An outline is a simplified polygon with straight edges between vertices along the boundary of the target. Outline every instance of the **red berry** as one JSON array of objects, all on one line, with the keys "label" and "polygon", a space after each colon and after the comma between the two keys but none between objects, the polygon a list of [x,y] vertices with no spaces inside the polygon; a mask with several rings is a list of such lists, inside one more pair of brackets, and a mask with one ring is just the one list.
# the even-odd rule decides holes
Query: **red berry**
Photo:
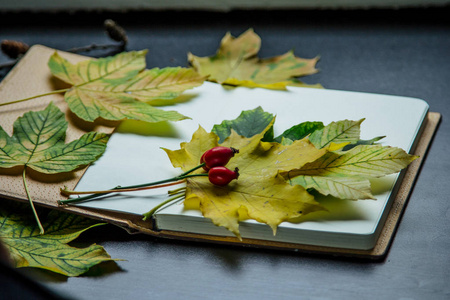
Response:
[{"label": "red berry", "polygon": [[234,171],[228,169],[228,168],[221,166],[217,166],[210,169],[208,175],[209,180],[212,184],[220,186],[224,186],[231,182],[233,179],[237,179],[239,177],[238,168],[237,169],[236,167]]},{"label": "red berry", "polygon": [[225,147],[219,146],[208,150],[203,154],[200,160],[200,163],[205,163],[204,169],[208,171],[210,169],[217,166],[225,166],[234,155],[240,151],[231,147]]}]

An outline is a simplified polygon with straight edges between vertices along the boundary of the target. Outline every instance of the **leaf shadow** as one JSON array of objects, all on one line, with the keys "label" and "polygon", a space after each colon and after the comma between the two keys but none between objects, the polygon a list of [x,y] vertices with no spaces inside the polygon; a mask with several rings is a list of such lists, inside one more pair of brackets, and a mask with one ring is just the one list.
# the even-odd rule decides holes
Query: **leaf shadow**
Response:
[{"label": "leaf shadow", "polygon": [[[60,283],[67,282],[71,276],[68,276],[54,272],[45,269],[30,267],[25,267],[20,269],[25,275],[36,280],[40,282],[55,283]],[[114,261],[105,261],[107,262],[102,262],[92,267],[84,273],[77,277],[103,277],[108,276],[114,274],[118,272],[126,272]]]},{"label": "leaf shadow", "polygon": [[65,82],[56,77],[52,76],[49,76],[48,81],[49,79],[50,83],[54,90],[65,89],[67,89],[71,87],[72,85]]},{"label": "leaf shadow", "polygon": [[162,137],[177,138],[179,134],[172,124],[172,123],[168,121],[164,121],[152,123],[136,120],[125,120],[117,127],[115,132],[125,133],[136,134],[144,136],[157,136]]},{"label": "leaf shadow", "polygon": [[66,116],[69,122],[72,125],[84,131],[88,132],[93,131],[97,131],[96,129],[100,126],[116,128],[120,123],[122,121],[115,121],[107,120],[100,118],[97,119],[93,122],[86,121],[80,118],[74,113],[69,109],[68,109],[66,113]]},{"label": "leaf shadow", "polygon": [[387,177],[383,177],[370,179],[372,194],[376,196],[384,193],[390,190],[391,189],[394,182],[393,181],[389,176],[385,176]]},{"label": "leaf shadow", "polygon": [[22,273],[27,276],[31,278],[40,282],[56,283],[60,283],[67,282],[69,277],[64,275],[60,274],[47,270],[38,268],[28,267],[23,267],[25,268],[21,268]]},{"label": "leaf shadow", "polygon": [[21,166],[14,166],[16,167],[8,168],[4,168],[0,167],[0,175],[18,176],[21,175],[22,171],[23,171],[23,167]]},{"label": "leaf shadow", "polygon": [[103,277],[111,275],[120,272],[126,272],[124,269],[119,266],[114,260],[110,261],[102,262],[92,267],[86,272],[80,275],[80,277]]},{"label": "leaf shadow", "polygon": [[[41,173],[30,168],[27,169],[26,174],[27,178],[44,183],[57,183],[72,180],[76,178],[75,172],[84,168],[85,167],[81,167],[71,172],[65,172],[54,174],[47,174]],[[21,177],[23,170],[23,166],[17,166],[10,168],[0,168],[0,175],[3,175]]]},{"label": "leaf shadow", "polygon": [[[316,200],[327,210],[323,211],[319,211],[315,212],[295,218],[289,220],[289,223],[293,223],[297,224],[309,221],[314,222],[336,221],[341,220],[364,220],[364,213],[352,206],[351,200],[345,200],[329,196],[325,196],[319,195],[320,196],[315,196]],[[371,201],[369,200],[360,200],[363,201]]]},{"label": "leaf shadow", "polygon": [[180,103],[184,103],[189,102],[193,99],[199,95],[197,94],[193,94],[185,93],[187,94],[182,94],[175,98],[171,99],[157,99],[146,102],[146,103],[151,105],[154,106],[172,106]]},{"label": "leaf shadow", "polygon": [[[154,136],[165,137],[178,138],[179,134],[172,124],[172,122],[166,121],[156,122],[152,123],[138,120],[127,119],[129,120],[123,120],[116,128],[115,132],[136,134],[144,136]],[[199,95],[186,93],[179,96],[173,99],[158,99],[147,102],[149,104],[153,106],[170,106],[191,101],[193,99]]]},{"label": "leaf shadow", "polygon": [[32,169],[28,168],[27,171],[27,177],[28,177],[36,181],[38,181],[44,183],[55,183],[67,181],[71,180],[76,178],[75,174],[75,170],[71,172],[67,172],[54,174],[47,174],[41,173]]},{"label": "leaf shadow", "polygon": [[[344,220],[366,220],[365,213],[353,205],[355,201],[378,201],[370,199],[358,200],[350,200],[340,199],[335,197],[322,195],[314,191],[312,193],[316,200],[328,210],[326,211],[319,211],[289,220],[290,223],[299,223],[307,221],[319,222]],[[384,193],[390,190],[392,185],[392,179],[384,177],[380,178],[375,178],[370,180],[371,184],[372,193],[375,197]]]}]

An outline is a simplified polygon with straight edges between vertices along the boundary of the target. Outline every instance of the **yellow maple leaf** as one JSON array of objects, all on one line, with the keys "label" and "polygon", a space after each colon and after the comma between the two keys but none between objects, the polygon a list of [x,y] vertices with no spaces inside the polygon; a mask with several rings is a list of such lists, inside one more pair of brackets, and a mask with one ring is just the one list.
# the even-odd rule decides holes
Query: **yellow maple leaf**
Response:
[{"label": "yellow maple leaf", "polygon": [[[226,165],[230,169],[239,168],[240,177],[226,186],[216,186],[210,183],[207,177],[192,177],[187,179],[186,202],[197,202],[204,217],[211,219],[214,224],[228,229],[240,239],[239,221],[245,218],[250,218],[270,226],[275,234],[277,227],[280,223],[314,211],[325,210],[301,185],[291,185],[279,176],[279,172],[298,168],[323,156],[329,149],[317,149],[306,139],[295,141],[289,145],[260,141],[265,133],[272,126],[273,122],[262,132],[250,138],[243,137],[232,131],[231,135],[220,145],[239,149],[239,153]],[[218,145],[218,137],[213,133],[209,133],[200,127],[194,134],[191,141],[180,145],[181,149],[175,151],[164,149],[168,155],[174,167],[179,167],[186,171],[198,165],[202,154],[207,150]]]},{"label": "yellow maple leaf", "polygon": [[261,45],[261,39],[251,28],[236,38],[227,33],[222,40],[220,46],[215,55],[208,57],[198,57],[189,52],[188,57],[189,62],[196,71],[203,76],[209,76],[208,80],[224,84],[239,86],[244,86],[252,88],[257,87],[282,90],[286,89],[286,86],[309,86],[317,88],[322,86],[318,85],[308,85],[301,82],[294,77],[315,74],[317,70],[315,66],[319,58],[307,59],[296,57],[292,51],[274,57],[263,59],[256,57]]}]

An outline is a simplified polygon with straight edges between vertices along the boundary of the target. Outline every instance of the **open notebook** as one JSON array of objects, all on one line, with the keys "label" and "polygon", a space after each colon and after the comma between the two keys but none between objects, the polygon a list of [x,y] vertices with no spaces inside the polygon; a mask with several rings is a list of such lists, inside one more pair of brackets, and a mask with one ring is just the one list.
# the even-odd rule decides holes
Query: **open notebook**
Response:
[{"label": "open notebook", "polygon": [[[31,176],[28,181],[35,204],[80,214],[116,224],[129,229],[155,236],[179,239],[302,251],[318,253],[327,253],[376,258],[385,255],[417,174],[440,118],[439,113],[429,113],[426,101],[410,98],[362,93],[304,88],[290,88],[286,91],[240,88],[226,89],[217,84],[205,82],[202,86],[186,92],[167,109],[177,111],[193,119],[176,122],[164,122],[153,124],[136,121],[125,121],[116,129],[109,142],[105,154],[86,170],[80,170],[70,175],[43,181]],[[217,227],[194,210],[185,210],[182,203],[175,203],[157,212],[154,222],[142,221],[141,215],[167,198],[167,191],[176,187],[164,189],[110,195],[104,199],[82,203],[75,206],[58,206],[57,200],[63,199],[58,190],[64,186],[81,190],[106,189],[121,185],[133,185],[168,178],[180,173],[178,169],[173,168],[165,152],[159,148],[178,149],[180,142],[189,141],[199,124],[208,131],[224,120],[234,119],[244,110],[254,109],[260,105],[265,111],[276,115],[275,136],[294,125],[306,121],[321,121],[325,124],[343,119],[358,120],[365,117],[361,127],[361,138],[366,139],[386,135],[381,144],[400,147],[421,157],[399,174],[372,181],[372,188],[377,200],[343,201],[325,197],[318,200],[330,211],[309,214],[299,223],[284,222],[280,225],[276,237],[267,225],[247,220],[239,226],[244,240],[240,241],[225,229]],[[54,90],[57,86],[46,65],[54,50],[41,46],[34,46],[0,84],[0,103]],[[90,125],[79,121],[71,115],[61,95],[51,95],[35,101],[0,107],[0,124],[10,135],[14,120],[28,110],[43,110],[50,100],[65,112],[69,123],[67,141],[78,137],[86,131],[93,130],[111,132],[114,128],[101,123]],[[20,174],[5,172],[0,174],[0,196],[25,201],[26,197]],[[84,61],[85,57],[62,52],[61,55],[73,62]]]},{"label": "open notebook", "polygon": [[[87,171],[77,186],[78,190],[108,189],[118,185],[123,186],[155,181],[175,176],[181,171],[173,168],[166,154],[160,147],[176,150],[181,142],[190,141],[192,135],[199,125],[209,131],[223,120],[235,119],[244,110],[253,109],[260,106],[266,111],[277,115],[274,129],[275,137],[292,126],[305,121],[321,121],[327,124],[333,121],[348,119],[353,120],[366,119],[362,124],[361,139],[370,139],[377,136],[387,135],[382,144],[400,147],[408,151],[413,149],[428,111],[428,105],[422,100],[401,97],[305,88],[289,88],[289,91],[277,91],[261,89],[236,88],[226,89],[217,84],[207,82],[200,87],[184,93],[188,101],[175,105],[176,110],[192,119],[174,123],[147,124],[134,121],[125,121],[112,136],[105,154],[93,165]],[[348,201],[324,197],[319,201],[330,211],[313,213],[303,217],[303,222],[295,223],[284,222],[279,227],[275,236],[269,226],[253,221],[242,222],[240,226],[242,237],[285,242],[358,249],[370,249],[374,247],[400,182],[398,174],[371,181],[376,200]],[[197,210],[185,210],[182,202],[157,211],[155,218],[155,225],[159,229],[214,235],[233,236],[225,228],[215,226]],[[142,214],[167,198],[167,190],[177,188],[177,187],[111,195],[100,200],[84,203],[88,207],[116,210],[131,213]]]}]

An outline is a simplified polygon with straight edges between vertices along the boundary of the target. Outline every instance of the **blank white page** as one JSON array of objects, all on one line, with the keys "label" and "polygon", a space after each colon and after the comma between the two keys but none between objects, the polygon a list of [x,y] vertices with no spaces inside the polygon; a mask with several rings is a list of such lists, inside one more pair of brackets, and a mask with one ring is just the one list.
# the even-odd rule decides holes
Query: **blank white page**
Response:
[{"label": "blank white page", "polygon": [[[322,121],[325,125],[333,121],[366,119],[361,126],[361,139],[370,139],[377,136],[387,136],[379,142],[383,144],[402,148],[409,153],[428,110],[428,106],[425,101],[413,98],[333,90],[290,87],[288,91],[279,91],[255,88],[251,89],[241,87],[226,89],[217,84],[206,82],[201,86],[185,93],[175,105],[160,107],[165,110],[175,110],[192,118],[186,121],[151,123],[127,120],[122,123],[110,139],[107,149],[103,156],[88,169],[77,186],[77,190],[97,190],[155,181],[175,176],[182,171],[173,168],[166,154],[160,147],[176,150],[181,142],[190,141],[192,135],[200,125],[208,131],[223,121],[237,118],[241,112],[261,106],[265,111],[276,115],[274,130],[275,137],[294,125],[307,121]],[[377,200],[362,200],[356,201],[319,199],[329,211],[313,213],[305,217],[303,222],[294,224],[287,222],[281,223],[280,228],[294,228],[317,233],[340,233],[355,235],[357,239],[367,237],[376,238],[376,231],[397,179],[398,175],[391,175],[386,177],[372,181],[374,194]],[[102,209],[115,210],[137,214],[143,214],[168,197],[167,192],[175,187],[161,189],[111,195],[102,200],[89,201],[79,205]],[[159,212],[158,215],[165,214],[192,216],[201,218],[200,212],[192,210],[185,211],[182,204],[175,204]],[[268,226],[264,229],[261,238],[274,239]],[[224,228],[213,228],[214,234],[230,235]],[[240,229],[245,238],[247,225],[243,224]],[[181,223],[179,230],[186,230]]]}]

